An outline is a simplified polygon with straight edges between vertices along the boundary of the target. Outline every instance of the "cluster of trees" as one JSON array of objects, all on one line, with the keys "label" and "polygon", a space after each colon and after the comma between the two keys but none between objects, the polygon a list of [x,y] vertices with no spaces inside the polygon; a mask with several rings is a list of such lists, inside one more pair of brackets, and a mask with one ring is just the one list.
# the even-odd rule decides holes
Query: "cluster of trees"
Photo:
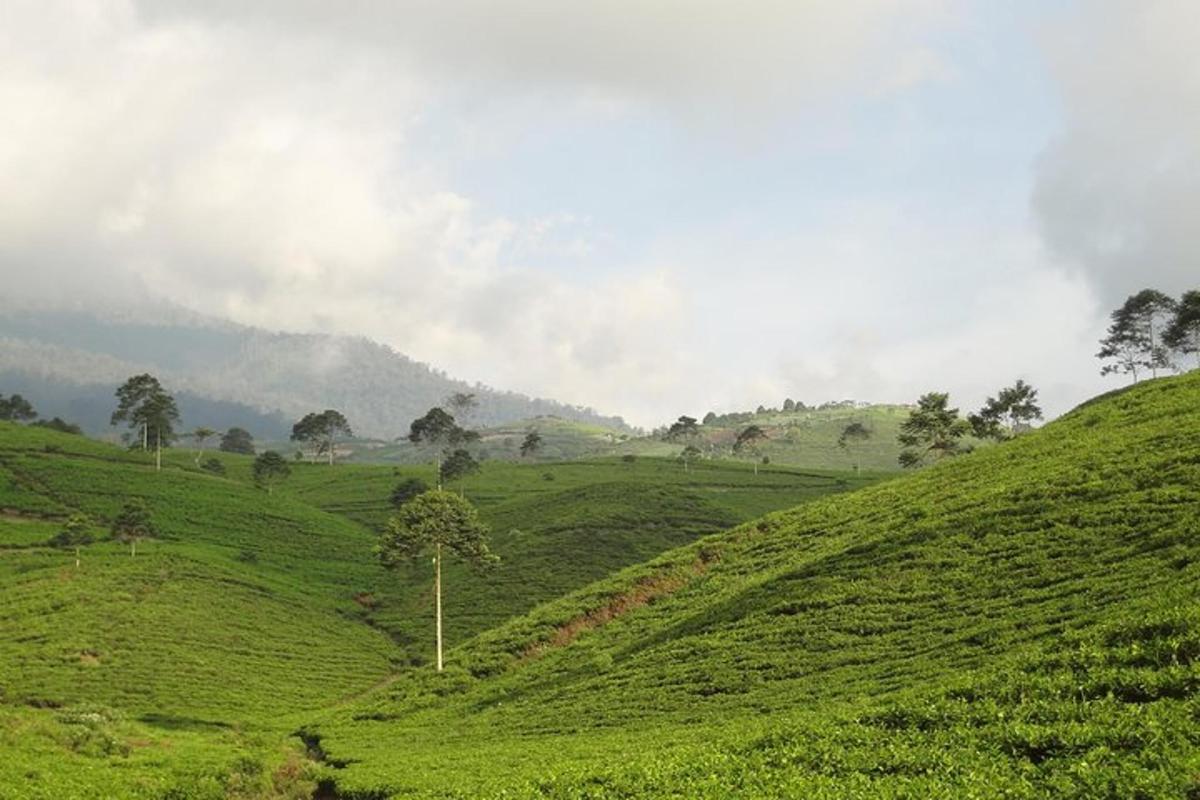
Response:
[{"label": "cluster of trees", "polygon": [[[130,545],[131,556],[136,556],[137,542],[158,537],[158,530],[151,518],[151,513],[145,501],[140,498],[133,498],[125,503],[120,511],[113,519],[110,525],[109,533],[112,540]],[[81,564],[81,548],[96,541],[95,524],[87,514],[75,513],[69,516],[57,534],[49,540],[49,545],[56,548],[73,550],[77,569]]]},{"label": "cluster of trees", "polygon": [[1001,441],[1012,438],[1029,429],[1034,421],[1042,419],[1042,411],[1038,404],[1038,391],[1021,379],[1003,389],[994,397],[989,397],[979,411],[962,418],[958,408],[950,407],[948,393],[930,392],[920,398],[916,407],[901,426],[898,441],[904,448],[899,457],[900,466],[913,468],[969,451],[971,447],[963,440],[968,437]]},{"label": "cluster of trees", "polygon": [[28,422],[37,427],[41,427],[69,434],[81,435],[82,431],[79,426],[68,422],[56,416],[50,419],[39,419],[39,415],[31,403],[20,394],[15,393],[10,396],[6,397],[0,393],[0,420],[19,423]]},{"label": "cluster of trees", "polygon": [[1185,359],[1193,355],[1200,367],[1200,291],[1187,291],[1178,300],[1154,289],[1144,289],[1130,297],[1111,314],[1111,322],[1097,355],[1104,363],[1100,374],[1129,374],[1136,383],[1142,374],[1148,372],[1156,378],[1160,370],[1178,369],[1176,355]]}]

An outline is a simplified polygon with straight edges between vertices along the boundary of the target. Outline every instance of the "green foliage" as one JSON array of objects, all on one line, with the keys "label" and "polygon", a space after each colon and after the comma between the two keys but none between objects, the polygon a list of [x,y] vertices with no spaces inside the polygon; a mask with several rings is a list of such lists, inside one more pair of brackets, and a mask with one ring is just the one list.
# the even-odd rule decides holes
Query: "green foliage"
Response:
[{"label": "green foliage", "polygon": [[250,455],[255,455],[256,450],[252,436],[244,429],[237,427],[230,427],[222,437],[218,448],[223,452]]},{"label": "green foliage", "polygon": [[1163,334],[1163,341],[1165,345],[1182,354],[1196,355],[1198,364],[1200,364],[1200,289],[1184,293],[1176,307],[1175,314],[1168,327]]},{"label": "green foliage", "polygon": [[173,397],[164,390],[157,378],[149,374],[141,374],[131,377],[115,391],[119,406],[111,415],[110,424],[126,423],[134,433],[141,432],[143,436],[143,450],[148,439],[158,445],[168,446],[177,438],[173,427],[179,420],[179,413]]},{"label": "green foliage", "polygon": [[689,440],[695,437],[699,434],[699,429],[696,418],[684,415],[678,418],[678,420],[671,425],[666,434],[665,438],[669,441]]},{"label": "green foliage", "polygon": [[391,505],[397,509],[430,489],[429,485],[419,478],[411,477],[399,482],[392,491],[389,498]]},{"label": "green foliage", "polygon": [[522,458],[533,455],[542,448],[543,441],[541,436],[538,431],[535,429],[528,432],[522,442],[519,451]]},{"label": "green foliage", "polygon": [[224,464],[220,459],[214,458],[210,458],[205,460],[200,464],[200,468],[213,475],[220,476],[224,476],[227,470]]},{"label": "green foliage", "polygon": [[23,422],[36,419],[38,414],[29,401],[19,394],[14,394],[6,398],[0,394],[0,420],[18,422]]},{"label": "green foliage", "polygon": [[441,462],[439,469],[439,475],[442,483],[451,483],[480,472],[481,466],[466,449],[459,448],[448,454]]},{"label": "green foliage", "polygon": [[255,484],[262,488],[266,488],[269,493],[273,492],[274,486],[286,479],[291,473],[291,469],[286,460],[276,451],[266,451],[256,457],[253,463],[252,472]]},{"label": "green foliage", "polygon": [[353,436],[353,432],[347,418],[337,410],[327,409],[321,412],[311,412],[293,425],[290,440],[309,443],[315,446],[317,455],[327,454],[330,466],[334,463],[336,438]]},{"label": "green foliage", "polygon": [[1037,403],[1038,391],[1019,378],[1013,386],[1002,389],[996,397],[988,397],[980,412],[967,417],[976,438],[1000,440],[1011,438],[1030,426],[1033,421],[1042,419],[1042,412]]},{"label": "green foliage", "polygon": [[919,399],[917,406],[901,426],[897,441],[906,449],[900,454],[899,463],[906,468],[918,467],[931,460],[936,461],[962,452],[961,439],[970,433],[971,427],[967,421],[960,419],[958,409],[949,407],[948,394],[932,392],[924,395]]},{"label": "green foliage", "polygon": [[131,554],[136,554],[136,545],[138,541],[155,538],[158,534],[158,530],[152,521],[149,509],[145,501],[139,498],[135,498],[126,502],[113,520],[111,526],[112,537],[118,541],[131,544]]},{"label": "green foliage", "polygon": [[377,550],[381,562],[388,568],[394,568],[419,557],[441,546],[476,568],[490,566],[499,559],[488,548],[488,527],[480,521],[477,511],[467,500],[452,492],[436,489],[424,493],[399,508],[389,521],[386,529],[379,542]]},{"label": "green foliage", "polygon": [[68,422],[56,416],[48,420],[38,420],[32,423],[33,426],[40,427],[72,435],[82,435],[83,431],[78,425]]},{"label": "green foliage", "polygon": [[1128,298],[1122,306],[1112,312],[1110,326],[1096,357],[1107,362],[1100,371],[1102,375],[1117,373],[1130,374],[1136,383],[1140,371],[1151,371],[1156,377],[1158,369],[1164,369],[1170,366],[1168,345],[1163,341],[1163,333],[1176,311],[1176,302],[1171,298],[1153,289],[1145,289]]},{"label": "green foliage", "polygon": [[754,452],[761,442],[765,441],[769,438],[759,425],[750,425],[739,432],[736,439],[733,447],[733,451],[739,454],[745,451],[749,451]]}]

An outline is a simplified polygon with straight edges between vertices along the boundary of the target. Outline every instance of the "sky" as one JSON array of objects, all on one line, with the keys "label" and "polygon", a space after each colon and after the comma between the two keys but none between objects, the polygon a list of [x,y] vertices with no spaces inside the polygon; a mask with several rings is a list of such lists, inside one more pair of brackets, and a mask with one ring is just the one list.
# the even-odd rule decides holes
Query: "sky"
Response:
[{"label": "sky", "polygon": [[1101,378],[1094,355],[1110,309],[1146,285],[1174,293],[1200,285],[1200,59],[1200,4],[1186,0],[904,0],[790,0],[426,1],[3,0],[0,15],[0,273],[9,296],[64,303],[163,302],[265,328],[365,335],[465,379],[590,406],[651,427],[680,415],[839,399],[902,403],[938,389],[967,409],[1020,376],[1037,386],[1051,416],[1119,382]]}]

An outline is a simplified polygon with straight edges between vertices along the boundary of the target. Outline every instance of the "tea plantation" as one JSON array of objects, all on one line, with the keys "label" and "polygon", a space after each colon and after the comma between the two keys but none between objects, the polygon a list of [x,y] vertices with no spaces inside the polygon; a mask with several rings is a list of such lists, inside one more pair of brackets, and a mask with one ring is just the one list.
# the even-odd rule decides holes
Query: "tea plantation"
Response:
[{"label": "tea plantation", "polygon": [[[315,766],[297,732],[316,710],[341,707],[394,679],[398,669],[428,660],[431,633],[430,569],[424,564],[398,575],[383,572],[371,554],[376,529],[388,515],[387,497],[396,482],[428,468],[295,465],[290,479],[270,494],[251,485],[249,458],[219,453],[227,474],[220,478],[196,467],[191,452],[170,451],[159,473],[146,455],[51,431],[0,424],[0,798],[310,797],[316,789]],[[864,485],[878,478],[777,469],[756,476],[748,466],[710,463],[686,471],[672,460],[611,460],[586,463],[490,466],[462,486],[492,525],[502,567],[487,577],[447,569],[447,633],[452,644],[615,571],[772,509]],[[109,540],[108,523],[128,500],[144,499],[159,534],[136,547]],[[82,548],[78,568],[73,550],[48,547],[69,513],[88,513],[96,542]]]},{"label": "tea plantation", "polygon": [[1200,384],[1199,374],[1147,383],[1092,401],[1035,434],[848,495],[820,499],[684,546],[490,629],[452,651],[446,674],[414,669],[354,703],[307,717],[306,737],[321,744],[326,792],[348,798],[404,797],[607,798],[646,797],[847,797],[1186,798],[1200,796]]}]

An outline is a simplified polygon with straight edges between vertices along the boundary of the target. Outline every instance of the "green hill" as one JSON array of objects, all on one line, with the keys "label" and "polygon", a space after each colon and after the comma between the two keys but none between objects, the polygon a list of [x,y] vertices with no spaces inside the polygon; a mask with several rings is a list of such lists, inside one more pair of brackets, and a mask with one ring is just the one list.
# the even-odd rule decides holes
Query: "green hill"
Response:
[{"label": "green hill", "polygon": [[823,499],[690,544],[499,626],[454,650],[443,676],[420,669],[337,713],[313,716],[307,730],[328,758],[327,782],[344,797],[1079,797],[1192,797],[1200,795],[1200,425],[1200,373],[1141,385],[1088,404],[1038,432],[848,496]]},{"label": "green hill", "polygon": [[[371,550],[392,486],[403,477],[432,470],[353,465],[295,465],[291,479],[271,495],[250,485],[250,459],[221,453],[226,478],[198,470],[189,451],[169,451],[160,474],[147,456],[77,437],[0,422],[0,748],[0,797],[140,797],[309,796],[313,788],[301,742],[290,735],[317,709],[336,707],[387,681],[399,665],[424,662],[431,636],[428,569],[390,575],[377,566]],[[491,465],[463,486],[495,528],[496,549],[506,560],[486,581],[456,569],[447,569],[448,633],[453,643],[617,570],[761,513],[871,481],[836,474],[772,470],[756,476],[742,464],[709,464],[687,471],[671,461],[614,460],[552,465]],[[108,522],[129,498],[144,498],[161,535],[131,555],[128,546],[106,540]],[[46,547],[69,512],[89,513],[98,542],[84,548],[78,569],[72,552]]]}]

